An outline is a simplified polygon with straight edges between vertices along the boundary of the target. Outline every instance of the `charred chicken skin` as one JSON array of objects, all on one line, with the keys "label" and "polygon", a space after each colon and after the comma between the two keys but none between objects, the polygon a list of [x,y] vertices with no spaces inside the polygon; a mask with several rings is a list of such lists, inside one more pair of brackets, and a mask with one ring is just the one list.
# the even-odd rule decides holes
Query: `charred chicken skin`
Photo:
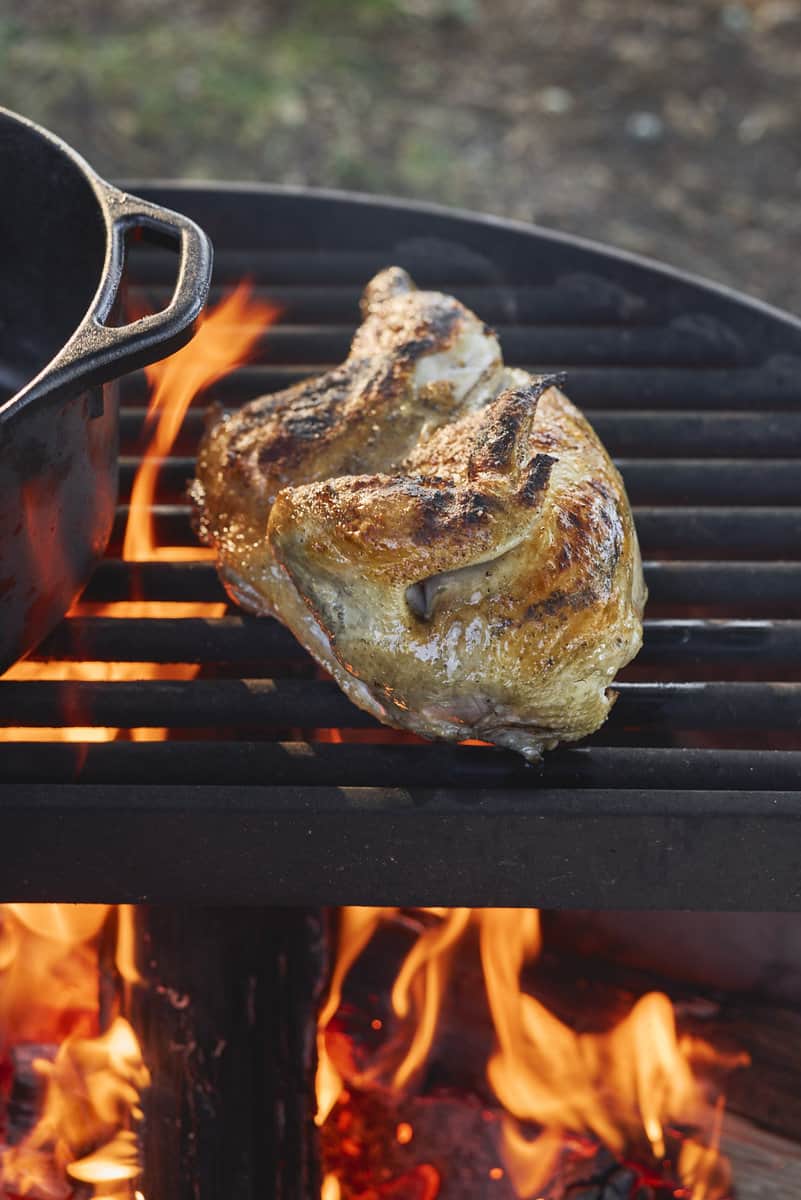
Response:
[{"label": "charred chicken skin", "polygon": [[504,368],[496,335],[453,297],[417,290],[403,270],[391,267],[370,282],[363,297],[364,322],[342,367],[216,419],[203,438],[192,492],[200,537],[215,547],[221,579],[233,599],[252,612],[273,615],[286,624],[354,702],[387,724],[431,738],[492,741],[536,760],[543,749],[586,736],[603,724],[613,701],[612,678],[640,649],[645,588],[635,528],[621,478],[590,425],[551,380]]}]

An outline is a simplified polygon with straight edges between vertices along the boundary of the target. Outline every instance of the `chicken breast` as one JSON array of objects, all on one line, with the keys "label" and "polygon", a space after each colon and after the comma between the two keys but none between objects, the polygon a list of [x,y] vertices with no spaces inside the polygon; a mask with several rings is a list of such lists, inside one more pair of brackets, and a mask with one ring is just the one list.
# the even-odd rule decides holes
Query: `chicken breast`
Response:
[{"label": "chicken breast", "polygon": [[231,596],[249,610],[282,619],[354,702],[384,723],[429,737],[451,740],[479,739],[515,749],[531,759],[561,741],[573,741],[599,728],[613,703],[612,678],[640,647],[645,589],[636,534],[622,480],[589,424],[552,381],[503,367],[496,337],[451,296],[416,291],[405,273],[394,267],[375,278],[364,294],[365,321],[342,368],[223,417],[208,430],[201,447],[193,492],[201,537],[216,548],[220,575]]}]

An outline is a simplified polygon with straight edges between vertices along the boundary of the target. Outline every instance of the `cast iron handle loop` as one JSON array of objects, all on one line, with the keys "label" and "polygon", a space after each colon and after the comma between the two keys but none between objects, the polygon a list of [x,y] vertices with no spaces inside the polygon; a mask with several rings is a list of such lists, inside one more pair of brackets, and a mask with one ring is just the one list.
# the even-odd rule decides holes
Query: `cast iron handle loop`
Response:
[{"label": "cast iron handle loop", "polygon": [[[208,294],[212,265],[212,247],[208,236],[189,218],[120,190],[96,178],[94,182],[110,227],[109,249],[100,286],[88,313],[70,341],[17,399],[27,401],[45,394],[49,396],[94,386],[169,355],[189,341]],[[168,306],[159,313],[146,315],[122,327],[105,325],[117,295],[124,269],[126,232],[139,227],[154,240],[178,242],[178,265],[176,286]]]}]

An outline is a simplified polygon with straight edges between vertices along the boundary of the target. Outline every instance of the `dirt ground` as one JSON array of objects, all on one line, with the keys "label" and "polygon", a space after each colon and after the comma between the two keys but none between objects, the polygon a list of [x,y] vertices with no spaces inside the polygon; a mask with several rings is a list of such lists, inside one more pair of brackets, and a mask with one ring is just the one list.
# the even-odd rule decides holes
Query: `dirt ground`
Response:
[{"label": "dirt ground", "polygon": [[801,314],[801,0],[426,0],[171,0],[0,1],[0,96],[2,102],[53,127],[112,178],[146,176],[265,180],[398,193],[536,221],[634,249],[735,285]]}]

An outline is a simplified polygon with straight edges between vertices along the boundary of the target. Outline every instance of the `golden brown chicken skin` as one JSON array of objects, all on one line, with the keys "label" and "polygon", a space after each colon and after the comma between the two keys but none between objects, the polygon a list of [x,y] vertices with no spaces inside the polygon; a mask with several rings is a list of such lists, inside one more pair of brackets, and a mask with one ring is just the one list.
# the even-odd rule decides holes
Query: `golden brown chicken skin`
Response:
[{"label": "golden brown chicken skin", "polygon": [[[535,759],[543,749],[590,734],[604,721],[614,697],[608,688],[616,672],[639,650],[645,590],[636,534],[621,478],[589,424],[552,382],[502,368],[481,341],[493,336],[469,324],[460,305],[449,332],[432,334],[436,345],[407,355],[395,401],[406,406],[401,433],[390,431],[383,446],[374,390],[359,391],[360,379],[330,409],[339,434],[323,435],[320,457],[290,433],[294,410],[289,394],[257,402],[210,430],[199,458],[197,495],[204,535],[217,547],[222,578],[234,596],[255,612],[270,612],[282,619],[355,702],[388,724],[429,737],[493,741]],[[385,316],[383,353],[397,355],[387,329],[399,321],[395,305],[405,296],[406,316],[417,329],[450,298],[408,290],[400,273],[383,273],[368,291],[368,324]],[[258,467],[258,446],[273,449],[284,437],[288,448]],[[419,368],[426,360],[443,377],[435,380]],[[437,397],[434,413],[426,389]],[[367,443],[376,423],[379,436]]]},{"label": "golden brown chicken skin", "polygon": [[362,297],[364,322],[355,335],[349,356],[341,367],[273,395],[267,395],[213,421],[201,443],[194,482],[190,490],[200,539],[216,547],[221,578],[233,598],[256,611],[273,611],[274,558],[265,537],[268,516],[278,493],[285,487],[327,478],[394,468],[438,427],[482,403],[499,388],[503,364],[496,335],[454,298],[439,293],[418,291],[404,270],[390,267],[371,280]]}]

